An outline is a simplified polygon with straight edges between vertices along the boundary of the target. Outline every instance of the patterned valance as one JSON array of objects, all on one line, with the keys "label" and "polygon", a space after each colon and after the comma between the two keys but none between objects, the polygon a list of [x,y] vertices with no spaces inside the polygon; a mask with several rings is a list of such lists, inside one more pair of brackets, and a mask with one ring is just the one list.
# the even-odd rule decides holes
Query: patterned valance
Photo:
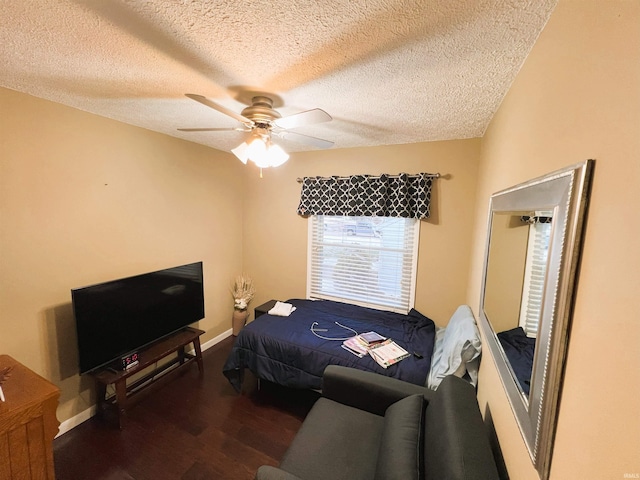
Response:
[{"label": "patterned valance", "polygon": [[305,177],[302,181],[301,199],[296,213],[305,216],[316,215],[374,216],[416,218],[429,218],[432,183],[438,174],[423,173],[412,175],[402,173],[398,175],[384,174],[380,176],[356,175],[348,177]]},{"label": "patterned valance", "polygon": [[525,223],[533,224],[538,223],[552,223],[552,217],[550,216],[521,216],[521,221]]}]

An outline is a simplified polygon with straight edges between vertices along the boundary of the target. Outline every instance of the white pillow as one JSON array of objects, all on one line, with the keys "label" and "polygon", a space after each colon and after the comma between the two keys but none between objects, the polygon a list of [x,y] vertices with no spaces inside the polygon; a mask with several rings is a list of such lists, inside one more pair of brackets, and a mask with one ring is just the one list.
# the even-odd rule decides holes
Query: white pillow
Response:
[{"label": "white pillow", "polygon": [[454,313],[445,329],[442,329],[436,333],[436,339],[430,372],[427,381],[427,387],[435,391],[443,378],[448,375],[455,375],[462,378],[468,372],[472,384],[477,386],[477,377],[481,344],[479,332],[471,308],[467,305],[461,305]]}]

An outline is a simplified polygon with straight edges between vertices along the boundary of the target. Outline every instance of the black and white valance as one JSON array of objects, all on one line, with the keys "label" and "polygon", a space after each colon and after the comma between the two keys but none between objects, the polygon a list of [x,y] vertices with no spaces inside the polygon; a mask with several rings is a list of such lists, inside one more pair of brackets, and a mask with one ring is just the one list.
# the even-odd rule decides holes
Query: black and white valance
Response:
[{"label": "black and white valance", "polygon": [[539,223],[552,223],[552,217],[550,216],[540,216],[524,215],[526,216],[521,216],[521,221],[524,223],[534,224]]},{"label": "black and white valance", "polygon": [[374,216],[416,218],[421,219],[430,217],[430,206],[432,181],[440,175],[424,173],[410,175],[402,173],[398,175],[384,174],[380,176],[356,175],[348,177],[305,177],[302,181],[301,199],[296,213],[305,216],[316,215]]}]

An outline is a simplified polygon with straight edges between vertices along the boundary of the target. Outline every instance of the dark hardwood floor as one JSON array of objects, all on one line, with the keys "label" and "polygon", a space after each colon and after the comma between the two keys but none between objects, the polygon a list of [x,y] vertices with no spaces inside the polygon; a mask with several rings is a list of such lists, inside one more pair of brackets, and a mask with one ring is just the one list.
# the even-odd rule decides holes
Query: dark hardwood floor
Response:
[{"label": "dark hardwood floor", "polygon": [[247,371],[242,394],[237,394],[222,373],[222,368],[235,337],[231,337],[203,352],[204,374],[201,378],[195,364],[188,368],[185,373],[158,390],[146,396],[129,410],[126,427],[121,431],[113,424],[94,417],[56,439],[54,443],[56,480],[145,480],[174,479],[187,480],[210,479],[253,479],[256,469],[262,464],[277,465],[311,407],[320,394],[315,392],[292,390],[262,381],[260,391],[255,378]]}]

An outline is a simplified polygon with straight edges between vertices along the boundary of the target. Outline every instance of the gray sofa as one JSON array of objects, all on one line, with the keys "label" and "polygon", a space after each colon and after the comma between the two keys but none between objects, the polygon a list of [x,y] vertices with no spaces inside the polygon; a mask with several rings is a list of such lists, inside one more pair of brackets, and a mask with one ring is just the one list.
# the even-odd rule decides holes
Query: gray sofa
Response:
[{"label": "gray sofa", "polygon": [[356,480],[360,479],[381,480],[436,480],[497,480],[499,477],[473,387],[466,381],[454,376],[447,376],[435,392],[422,387],[384,376],[340,366],[328,366],[323,375],[323,395],[312,408],[283,458],[279,467],[261,466],[256,474],[256,480]]}]

